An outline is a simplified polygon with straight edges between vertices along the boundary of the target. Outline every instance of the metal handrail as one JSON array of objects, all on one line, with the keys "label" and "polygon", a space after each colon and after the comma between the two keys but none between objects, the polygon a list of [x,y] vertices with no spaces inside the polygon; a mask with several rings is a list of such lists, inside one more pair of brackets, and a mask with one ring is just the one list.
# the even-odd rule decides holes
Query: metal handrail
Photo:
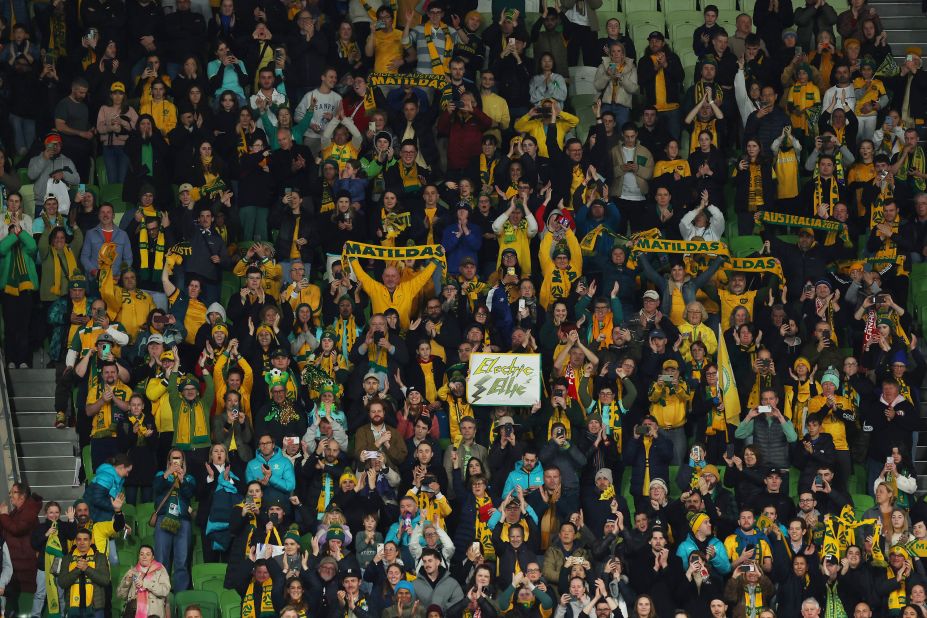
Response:
[{"label": "metal handrail", "polygon": [[21,480],[15,441],[15,435],[12,418],[12,412],[7,384],[7,375],[3,368],[6,364],[2,350],[0,350],[0,478],[4,484],[4,496],[13,483]]}]

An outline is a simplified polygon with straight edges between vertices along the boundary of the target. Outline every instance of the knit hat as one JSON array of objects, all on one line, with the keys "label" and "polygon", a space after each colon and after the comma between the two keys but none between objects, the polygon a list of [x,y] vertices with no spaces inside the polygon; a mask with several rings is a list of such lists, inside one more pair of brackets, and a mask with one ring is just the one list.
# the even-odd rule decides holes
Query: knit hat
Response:
[{"label": "knit hat", "polygon": [[838,371],[832,366],[829,366],[822,376],[821,381],[822,385],[825,383],[831,383],[835,388],[839,388],[840,384],[840,379]]},{"label": "knit hat", "polygon": [[213,302],[208,306],[207,311],[207,315],[211,313],[218,313],[221,317],[221,321],[225,322],[227,321],[227,317],[225,309],[221,304],[217,302]]},{"label": "knit hat", "polygon": [[692,533],[695,533],[698,529],[704,522],[709,521],[708,515],[703,512],[688,512],[687,515],[687,519]]},{"label": "knit hat", "polygon": [[614,480],[612,470],[608,468],[600,468],[596,473],[594,479],[596,482],[599,478],[603,478],[607,480],[609,484],[613,484]]},{"label": "knit hat", "polygon": [[797,367],[803,364],[807,368],[810,373],[812,367],[810,363],[806,358],[802,357],[797,357],[793,364],[793,370],[798,368]]},{"label": "knit hat", "polygon": [[283,540],[291,539],[299,543],[301,540],[298,526],[294,523],[287,531],[285,535]]},{"label": "knit hat", "polygon": [[892,319],[887,317],[883,317],[878,320],[877,325],[881,325],[884,324],[890,327],[890,328],[894,328],[895,324],[893,320]]},{"label": "knit hat", "polygon": [[712,464],[708,464],[701,469],[698,476],[700,478],[706,475],[713,475],[717,479],[721,478],[720,472],[716,466]]},{"label": "knit hat", "polygon": [[326,535],[326,540],[338,540],[344,542],[345,538],[345,534],[344,530],[341,525],[337,524],[332,524],[328,529]]},{"label": "knit hat", "polygon": [[223,331],[227,336],[229,333],[229,328],[224,322],[218,322],[212,326],[211,333],[214,334],[219,331]]},{"label": "knit hat", "polygon": [[855,38],[848,38],[843,40],[843,45],[844,49],[848,49],[852,47],[859,49],[862,46],[859,40]]},{"label": "knit hat", "polygon": [[404,579],[398,583],[394,589],[394,594],[401,590],[405,590],[409,592],[412,596],[413,600],[415,599],[415,593],[413,585],[409,581]]},{"label": "knit hat", "polygon": [[891,358],[891,364],[899,363],[906,366],[909,364],[907,354],[904,350],[898,350]]},{"label": "knit hat", "polygon": [[44,144],[47,145],[52,143],[56,143],[61,144],[62,140],[61,135],[56,131],[50,131],[46,136],[44,140]]},{"label": "knit hat", "polygon": [[351,481],[357,484],[357,478],[353,471],[349,468],[345,468],[344,472],[342,474],[339,478],[339,486],[346,481]]},{"label": "knit hat", "polygon": [[668,485],[664,480],[660,478],[655,478],[657,479],[652,479],[649,485],[648,489],[651,490],[656,486],[661,487],[664,491],[668,493]]}]

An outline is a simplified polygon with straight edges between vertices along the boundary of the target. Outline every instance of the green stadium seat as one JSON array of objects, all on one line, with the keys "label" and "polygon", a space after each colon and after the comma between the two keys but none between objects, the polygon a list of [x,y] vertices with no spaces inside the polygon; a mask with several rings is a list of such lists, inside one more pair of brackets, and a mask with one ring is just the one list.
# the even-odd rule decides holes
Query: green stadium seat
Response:
[{"label": "green stadium seat", "polygon": [[31,615],[31,609],[34,598],[34,594],[21,592],[7,600],[6,611],[5,615],[17,618],[29,618]]},{"label": "green stadium seat", "polygon": [[135,532],[137,536],[141,537],[147,534],[151,529],[148,525],[150,517],[154,511],[155,505],[150,502],[146,503],[140,503],[136,505],[136,512],[135,519],[137,528],[136,528]]},{"label": "green stadium seat", "polygon": [[521,22],[530,33],[534,25],[541,17],[541,13],[535,12],[527,12],[520,17]]},{"label": "green stadium seat", "polygon": [[120,565],[132,565],[136,563],[138,558],[138,550],[130,547],[117,549],[118,560]]},{"label": "green stadium seat", "polygon": [[493,16],[491,12],[480,12],[481,18],[481,26],[477,33],[480,33],[493,23],[494,23]]},{"label": "green stadium seat", "polygon": [[754,11],[756,0],[740,0],[739,3],[740,12],[749,14],[752,18]]},{"label": "green stadium seat", "polygon": [[683,85],[685,91],[694,84],[694,78],[695,64],[683,64],[683,68],[684,74]]},{"label": "green stadium seat", "polygon": [[222,618],[240,618],[241,614],[241,598],[237,591],[229,589],[224,589],[220,595],[220,602],[222,610]]},{"label": "green stadium seat", "polygon": [[669,38],[679,44],[675,47],[672,47],[680,57],[681,61],[685,64],[683,57],[684,54],[691,55],[693,62],[697,59],[691,48],[692,33],[697,26],[691,23],[689,15],[683,15],[678,22],[674,17],[672,22],[668,19],[666,27],[669,33]]},{"label": "green stadium seat", "polygon": [[637,11],[658,11],[658,4],[657,0],[621,0],[622,4],[621,8],[626,12]]},{"label": "green stadium seat", "polygon": [[669,12],[664,12],[665,20],[668,27],[675,24],[688,24],[692,27],[687,37],[691,39],[691,33],[703,22],[703,16],[700,11],[687,9],[682,9]]},{"label": "green stadium seat", "polygon": [[92,461],[90,455],[90,449],[89,445],[82,448],[82,461],[85,473],[86,479],[86,483],[90,483],[92,481],[94,474],[94,470],[92,465]]},{"label": "green stadium seat", "polygon": [[200,607],[204,618],[220,618],[219,606],[220,607],[219,597],[216,592],[204,590],[187,590],[181,592],[175,593],[172,604],[172,615],[177,616],[183,616],[185,610],[188,606],[196,604]]},{"label": "green stadium seat", "polygon": [[719,21],[726,20],[728,16],[726,13],[734,13],[734,15],[730,15],[732,20],[737,15],[737,7],[736,0],[701,0],[702,10],[709,4],[714,5],[719,8]]},{"label": "green stadium seat", "polygon": [[761,236],[745,235],[730,239],[730,249],[734,256],[739,257],[744,257],[752,253],[757,252],[762,248],[763,242]]},{"label": "green stadium seat", "polygon": [[631,28],[638,24],[656,24],[660,29],[665,22],[664,14],[659,11],[642,10],[635,6],[635,10],[631,12],[626,12],[626,16],[628,23],[628,27]]},{"label": "green stadium seat", "polygon": [[107,174],[106,170],[105,163],[103,156],[102,155],[95,158],[95,174],[96,182],[100,185],[104,185],[108,183]]},{"label": "green stadium seat", "polygon": [[109,184],[101,185],[101,189],[99,195],[99,201],[122,202],[123,189],[123,185],[119,183],[111,183]]},{"label": "green stadium seat", "polygon": [[34,218],[35,214],[35,197],[34,190],[35,192],[34,184],[22,184],[19,191],[23,200],[23,211],[27,214]]},{"label": "green stadium seat", "polygon": [[662,12],[667,15],[681,11],[697,11],[697,4],[696,0],[661,0],[660,4]]},{"label": "green stadium seat", "polygon": [[214,592],[217,596],[221,594],[225,588],[224,577],[213,577],[202,580],[197,590],[209,591]]},{"label": "green stadium seat", "polygon": [[[680,61],[683,66],[690,66],[694,67],[698,62],[698,58],[694,51],[691,48],[691,31],[686,39],[682,39],[690,43],[686,47],[676,50],[676,53],[680,56]],[[677,38],[676,41],[681,40]]]},{"label": "green stadium seat", "polygon": [[28,175],[28,171],[27,167],[21,167],[23,168],[18,168],[17,172],[22,185],[28,184],[32,182]]},{"label": "green stadium seat", "polygon": [[595,11],[601,24],[603,11],[619,11],[620,7],[619,0],[603,0],[601,7]]}]

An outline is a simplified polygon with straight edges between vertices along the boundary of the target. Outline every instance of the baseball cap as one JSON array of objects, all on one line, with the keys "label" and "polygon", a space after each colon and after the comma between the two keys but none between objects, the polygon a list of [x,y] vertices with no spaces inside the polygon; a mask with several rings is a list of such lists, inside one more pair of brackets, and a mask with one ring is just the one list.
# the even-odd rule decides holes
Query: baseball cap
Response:
[{"label": "baseball cap", "polygon": [[660,297],[658,292],[654,290],[647,290],[643,295],[643,299],[660,300]]}]

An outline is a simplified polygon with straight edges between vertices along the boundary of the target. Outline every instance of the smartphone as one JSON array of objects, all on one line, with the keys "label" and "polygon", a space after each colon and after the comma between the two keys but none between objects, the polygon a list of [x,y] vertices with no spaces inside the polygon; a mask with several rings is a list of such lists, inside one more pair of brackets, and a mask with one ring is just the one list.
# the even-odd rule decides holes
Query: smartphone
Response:
[{"label": "smartphone", "polygon": [[378,31],[383,30],[387,27],[385,22],[381,20],[377,20],[375,23],[375,30]]},{"label": "smartphone", "polygon": [[803,47],[801,46],[796,46],[795,49],[795,55],[798,56],[802,55],[803,53]]},{"label": "smartphone", "polygon": [[80,183],[78,186],[78,193],[80,193],[82,194],[86,192],[86,184],[84,183]]},{"label": "smartphone", "polygon": [[516,40],[514,37],[510,37],[508,40],[508,45],[514,45]]},{"label": "smartphone", "polygon": [[822,475],[818,474],[814,477],[813,485],[823,487],[823,479]]},{"label": "smartphone", "polygon": [[275,61],[277,61],[283,58],[284,54],[284,52],[283,48],[276,48],[274,51],[274,57]]},{"label": "smartphone", "polygon": [[754,566],[749,564],[745,564],[738,567],[739,572],[744,573],[748,573],[752,571],[753,567]]},{"label": "smartphone", "polygon": [[476,541],[471,544],[471,547],[472,551],[476,552],[481,551],[481,546],[480,542]]},{"label": "smartphone", "polygon": [[886,464],[894,464],[894,459],[892,456],[888,456],[886,459]]},{"label": "smartphone", "polygon": [[772,412],[772,407],[767,405],[760,405],[757,407],[757,411],[762,414],[768,414]]},{"label": "smartphone", "polygon": [[102,348],[102,353],[104,357],[106,357],[110,355],[112,348],[111,344],[105,343]]},{"label": "smartphone", "polygon": [[894,126],[894,120],[892,116],[887,116],[884,121],[885,125],[891,128]]},{"label": "smartphone", "polygon": [[906,62],[910,62],[915,61],[916,57],[914,54],[908,54],[906,57]]},{"label": "smartphone", "polygon": [[735,452],[735,445],[733,444],[728,444],[725,450],[725,454],[727,458],[731,458],[734,456]]},{"label": "smartphone", "polygon": [[150,70],[154,71],[154,63],[152,62],[148,62],[147,65],[147,69]]},{"label": "smartphone", "polygon": [[376,123],[372,121],[368,123],[368,132],[373,133],[377,132],[376,131]]},{"label": "smartphone", "polygon": [[384,543],[378,543],[376,547],[376,549],[377,553],[383,554],[382,553],[384,549]]},{"label": "smartphone", "polygon": [[526,308],[526,302],[524,298],[520,298],[518,302],[518,308],[519,312],[524,311]]}]

